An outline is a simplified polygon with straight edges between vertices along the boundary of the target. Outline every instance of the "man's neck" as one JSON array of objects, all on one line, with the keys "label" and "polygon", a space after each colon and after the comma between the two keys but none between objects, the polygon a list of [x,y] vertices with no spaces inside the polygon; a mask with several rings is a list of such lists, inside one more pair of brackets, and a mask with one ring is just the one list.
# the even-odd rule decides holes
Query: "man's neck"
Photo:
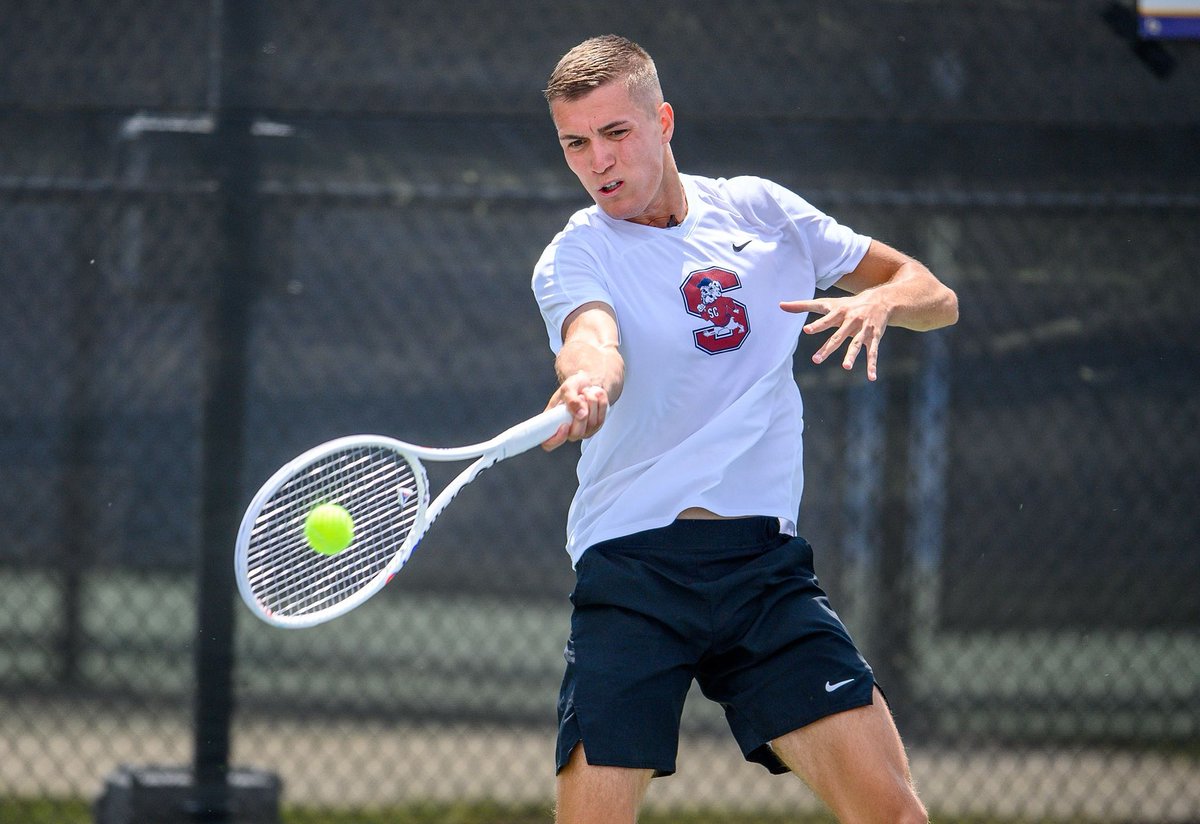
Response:
[{"label": "man's neck", "polygon": [[653,217],[644,216],[630,219],[629,221],[653,227],[668,229],[680,225],[687,216],[688,208],[686,193],[679,175],[672,166],[670,173],[675,191],[675,195],[671,197],[665,208],[661,210]]}]

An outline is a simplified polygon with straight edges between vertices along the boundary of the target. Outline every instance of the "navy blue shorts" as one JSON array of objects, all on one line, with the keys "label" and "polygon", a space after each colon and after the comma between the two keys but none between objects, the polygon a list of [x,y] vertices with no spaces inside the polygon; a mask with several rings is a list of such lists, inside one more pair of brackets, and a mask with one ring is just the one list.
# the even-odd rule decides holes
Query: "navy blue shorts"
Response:
[{"label": "navy blue shorts", "polygon": [[787,771],[768,745],[772,740],[823,717],[872,703],[875,677],[817,583],[811,548],[805,540],[780,534],[778,519],[760,517],[729,520],[688,520],[591,546],[577,563],[570,638],[565,651],[567,663],[558,705],[557,769],[562,770],[577,743],[583,741],[589,764],[653,769],[659,776],[674,773],[682,708],[694,678],[705,696],[723,705],[729,725],[746,759],[779,773]]}]

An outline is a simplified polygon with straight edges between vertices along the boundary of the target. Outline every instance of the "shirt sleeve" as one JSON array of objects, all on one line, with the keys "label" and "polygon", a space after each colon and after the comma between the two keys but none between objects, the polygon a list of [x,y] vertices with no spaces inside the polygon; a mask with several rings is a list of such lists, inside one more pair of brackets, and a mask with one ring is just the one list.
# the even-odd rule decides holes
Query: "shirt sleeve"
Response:
[{"label": "shirt sleeve", "polygon": [[557,355],[562,346],[562,325],[571,312],[583,304],[591,302],[613,303],[599,261],[587,246],[573,238],[568,230],[558,235],[544,251],[535,267],[531,285],[545,324],[551,350]]},{"label": "shirt sleeve", "polygon": [[783,210],[808,247],[815,273],[817,289],[826,289],[856,268],[866,254],[871,243],[871,238],[842,225],[795,193],[773,182],[764,181],[770,195]]}]

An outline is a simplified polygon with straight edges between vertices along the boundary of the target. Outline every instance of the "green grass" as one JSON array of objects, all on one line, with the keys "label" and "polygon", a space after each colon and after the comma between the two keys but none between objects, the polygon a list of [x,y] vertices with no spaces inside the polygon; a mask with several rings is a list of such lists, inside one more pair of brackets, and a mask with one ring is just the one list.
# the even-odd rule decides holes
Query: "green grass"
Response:
[{"label": "green grass", "polygon": [[290,808],[283,811],[281,821],[287,824],[551,824],[552,816],[548,807],[504,807],[486,804],[458,805],[414,805],[399,809],[394,808],[365,811],[330,810],[306,808]]},{"label": "green grass", "polygon": [[[354,811],[336,809],[290,808],[283,809],[280,824],[552,824],[553,818],[549,806],[531,805],[526,806],[417,804],[404,807]],[[94,824],[90,803],[78,800],[0,798],[0,824]],[[835,824],[833,817],[817,814],[800,817],[778,813],[694,811],[647,812],[639,818],[639,824]],[[990,817],[948,818],[934,813],[931,819],[936,822],[952,821],[956,824],[1023,824],[1019,820]],[[1082,819],[1072,819],[1070,824],[1090,824]],[[1038,824],[1069,824],[1041,820]]]},{"label": "green grass", "polygon": [[91,806],[86,802],[78,800],[36,799],[13,799],[0,796],[0,824],[93,824]]},{"label": "green grass", "polygon": [[[355,813],[329,810],[286,810],[283,816],[283,824],[552,824],[553,816],[548,806],[508,807],[483,804],[479,805],[433,805]],[[832,818],[824,816],[810,816],[802,818],[777,813],[767,814],[690,811],[686,812],[647,812],[640,815],[639,824],[836,824]]]}]

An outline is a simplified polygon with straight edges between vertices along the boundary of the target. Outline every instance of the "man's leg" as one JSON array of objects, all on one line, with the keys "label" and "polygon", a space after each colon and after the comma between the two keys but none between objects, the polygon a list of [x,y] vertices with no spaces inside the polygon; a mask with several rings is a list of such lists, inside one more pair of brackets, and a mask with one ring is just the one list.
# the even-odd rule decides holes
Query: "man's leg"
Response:
[{"label": "man's leg", "polygon": [[573,749],[567,765],[557,775],[556,824],[635,824],[638,810],[653,776],[653,770],[602,766],[594,766],[587,763],[582,742]]},{"label": "man's leg", "polygon": [[905,752],[890,712],[881,693],[876,688],[873,704],[828,716],[772,741],[772,749],[789,768],[804,780],[844,824],[927,824],[928,816],[914,789]]}]

